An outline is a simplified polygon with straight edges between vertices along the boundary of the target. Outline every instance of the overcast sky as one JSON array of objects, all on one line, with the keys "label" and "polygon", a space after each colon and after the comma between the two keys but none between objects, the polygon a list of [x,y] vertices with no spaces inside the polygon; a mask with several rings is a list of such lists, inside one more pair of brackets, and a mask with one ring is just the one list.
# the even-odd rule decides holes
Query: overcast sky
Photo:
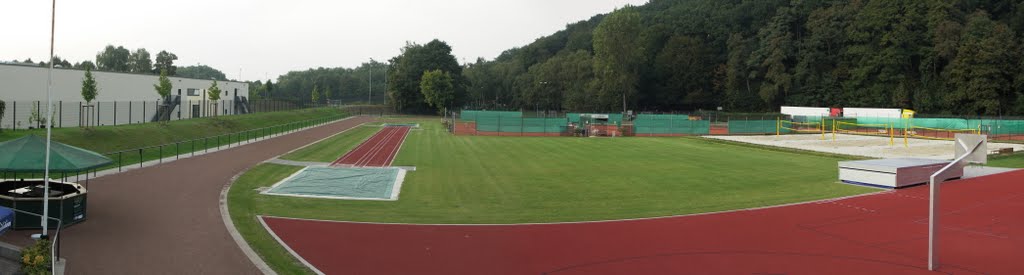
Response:
[{"label": "overcast sky", "polygon": [[[224,0],[184,0],[159,2],[128,0],[57,0],[55,54],[73,63],[92,59],[106,44],[121,45],[129,49],[146,48],[154,59],[157,52],[164,50],[177,54],[176,66],[202,64],[219,69],[232,78],[247,80],[272,78],[292,70],[303,70],[313,67],[353,67],[372,58],[382,61],[398,55],[406,40],[424,44],[435,38],[448,42],[460,63],[481,57],[492,59],[506,49],[524,45],[561,29],[567,24],[587,19],[596,14],[609,12],[626,4],[641,5],[647,0],[363,0],[359,1],[265,0],[234,1]],[[40,0],[0,0],[0,61],[32,59],[37,62],[47,59],[49,47],[50,1]]]}]

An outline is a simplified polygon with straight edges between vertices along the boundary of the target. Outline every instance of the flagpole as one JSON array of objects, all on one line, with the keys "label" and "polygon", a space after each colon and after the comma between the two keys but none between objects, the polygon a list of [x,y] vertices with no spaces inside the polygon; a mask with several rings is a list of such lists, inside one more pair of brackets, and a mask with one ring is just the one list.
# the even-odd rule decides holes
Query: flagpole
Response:
[{"label": "flagpole", "polygon": [[46,148],[44,164],[44,179],[43,202],[43,216],[41,220],[42,232],[39,239],[48,239],[49,197],[49,189],[50,179],[49,175],[51,136],[53,119],[51,91],[52,87],[52,74],[54,66],[53,58],[54,54],[55,6],[56,0],[52,0],[51,19],[51,36],[49,64],[47,84],[47,108],[46,137]]}]

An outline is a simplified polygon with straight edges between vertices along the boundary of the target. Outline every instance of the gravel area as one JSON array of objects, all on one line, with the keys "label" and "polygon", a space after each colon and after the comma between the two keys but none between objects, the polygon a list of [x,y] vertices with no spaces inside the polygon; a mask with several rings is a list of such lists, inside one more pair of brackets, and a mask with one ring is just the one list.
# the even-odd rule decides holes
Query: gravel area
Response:
[{"label": "gravel area", "polygon": [[[894,144],[890,145],[890,137],[837,134],[834,141],[831,134],[826,134],[823,141],[821,134],[798,134],[794,135],[720,136],[704,136],[708,138],[763,145],[831,153],[860,156],[875,158],[920,158],[949,160],[954,158],[954,142],[942,140],[908,139],[908,144],[904,146],[904,139],[895,137]],[[1004,148],[1011,148],[1015,151],[1024,151],[1024,145],[1018,144],[997,143],[989,142],[987,147],[990,152]]]}]

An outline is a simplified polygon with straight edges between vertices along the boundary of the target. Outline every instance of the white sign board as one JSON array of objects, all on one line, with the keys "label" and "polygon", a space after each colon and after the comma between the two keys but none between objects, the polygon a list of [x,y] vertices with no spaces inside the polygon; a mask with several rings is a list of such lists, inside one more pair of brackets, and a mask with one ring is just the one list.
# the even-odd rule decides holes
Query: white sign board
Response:
[{"label": "white sign board", "polygon": [[902,118],[902,109],[880,108],[843,108],[843,117],[869,117],[892,118]]},{"label": "white sign board", "polygon": [[780,113],[793,116],[811,116],[815,117],[828,116],[830,115],[830,108],[812,107],[803,107],[785,106],[781,106]]}]

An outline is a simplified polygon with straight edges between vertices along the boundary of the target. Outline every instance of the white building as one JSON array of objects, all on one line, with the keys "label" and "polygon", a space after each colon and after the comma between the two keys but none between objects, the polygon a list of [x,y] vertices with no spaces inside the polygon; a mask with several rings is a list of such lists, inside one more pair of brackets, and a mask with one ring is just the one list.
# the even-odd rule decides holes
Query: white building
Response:
[{"label": "white building", "polygon": [[[54,68],[51,94],[54,105],[55,127],[76,127],[81,124],[114,125],[149,122],[160,119],[158,113],[159,106],[166,105],[170,112],[162,118],[174,120],[208,116],[247,113],[248,84],[244,82],[228,81],[218,81],[218,86],[222,92],[219,101],[208,101],[207,92],[213,81],[178,77],[169,77],[172,83],[171,101],[164,103],[153,87],[158,83],[159,75],[92,71],[93,76],[97,83],[98,94],[91,104],[85,103],[81,95],[81,86],[85,70]],[[6,109],[0,121],[0,127],[5,129],[34,127],[28,119],[35,109],[45,117],[48,68],[31,65],[11,64],[0,64],[0,100],[6,101]]]}]

